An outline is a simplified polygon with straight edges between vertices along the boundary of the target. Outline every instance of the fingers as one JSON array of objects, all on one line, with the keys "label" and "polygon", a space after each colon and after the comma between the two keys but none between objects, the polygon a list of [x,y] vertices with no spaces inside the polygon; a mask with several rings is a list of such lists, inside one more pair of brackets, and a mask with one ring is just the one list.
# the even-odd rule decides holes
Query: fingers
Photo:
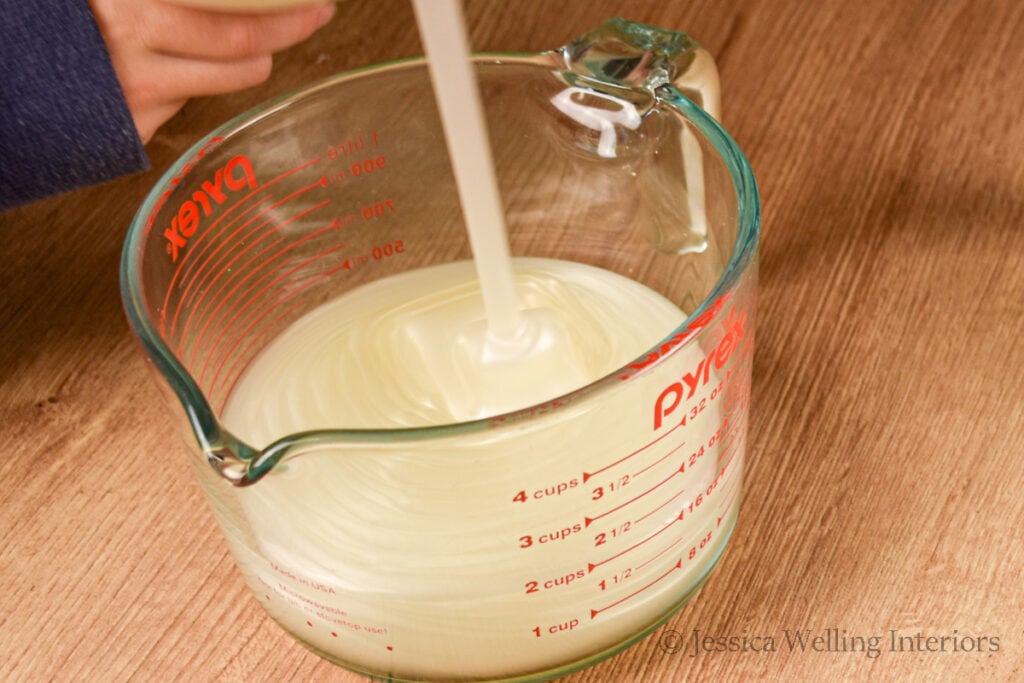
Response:
[{"label": "fingers", "polygon": [[217,12],[156,0],[88,0],[92,9],[140,136],[145,141],[191,97],[226,93],[257,85],[270,77],[273,53],[304,40],[330,19],[334,10],[333,2],[264,13]]},{"label": "fingers", "polygon": [[250,13],[218,12],[160,2],[152,4],[153,11],[144,14],[138,29],[138,38],[149,50],[171,56],[202,60],[225,61],[241,60],[272,54],[304,40],[331,19],[335,6],[333,2],[271,12]]},{"label": "fingers", "polygon": [[135,90],[144,94],[149,87],[160,92],[159,99],[171,100],[233,92],[257,85],[267,80],[271,73],[273,56],[267,55],[222,62],[190,59],[160,55],[154,55],[149,58],[149,68],[145,70],[143,79],[135,83]]},{"label": "fingers", "polygon": [[167,101],[143,108],[132,108],[133,119],[140,137],[144,143],[148,143],[160,126],[177,113],[185,104],[186,100]]},{"label": "fingers", "polygon": [[273,58],[268,55],[226,62],[196,60],[160,55],[148,55],[143,61],[145,67],[125,73],[122,84],[126,99],[135,119],[136,126],[144,142],[148,142],[158,127],[180,109],[184,102],[192,97],[232,92],[260,84],[270,76]]}]

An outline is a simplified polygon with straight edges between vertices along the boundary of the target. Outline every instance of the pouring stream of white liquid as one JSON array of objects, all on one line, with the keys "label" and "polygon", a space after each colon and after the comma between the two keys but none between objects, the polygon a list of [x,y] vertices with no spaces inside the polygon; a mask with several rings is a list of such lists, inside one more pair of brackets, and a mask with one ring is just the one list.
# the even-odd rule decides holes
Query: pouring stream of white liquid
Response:
[{"label": "pouring stream of white liquid", "polygon": [[444,129],[484,301],[488,336],[494,342],[511,342],[521,333],[522,321],[516,299],[503,211],[492,159],[479,93],[469,59],[469,48],[458,0],[412,0]]}]

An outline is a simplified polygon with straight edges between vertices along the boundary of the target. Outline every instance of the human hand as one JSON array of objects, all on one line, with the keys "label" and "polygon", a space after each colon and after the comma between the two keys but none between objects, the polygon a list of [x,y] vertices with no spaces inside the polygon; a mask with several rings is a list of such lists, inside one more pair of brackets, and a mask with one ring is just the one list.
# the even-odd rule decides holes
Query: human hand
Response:
[{"label": "human hand", "polygon": [[335,3],[317,4],[270,12],[249,13],[219,12],[172,4],[163,0],[89,0],[142,142],[148,142],[159,127],[179,110],[190,97],[226,93],[257,85],[270,77],[273,53],[304,40],[331,19]]}]

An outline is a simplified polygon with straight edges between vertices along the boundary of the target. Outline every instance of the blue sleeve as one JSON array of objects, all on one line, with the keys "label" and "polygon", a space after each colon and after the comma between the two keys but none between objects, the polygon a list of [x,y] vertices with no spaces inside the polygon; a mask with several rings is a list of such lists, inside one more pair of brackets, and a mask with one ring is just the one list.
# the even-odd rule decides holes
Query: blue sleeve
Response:
[{"label": "blue sleeve", "polygon": [[149,163],[87,0],[0,0],[0,211],[41,198],[146,169]]}]

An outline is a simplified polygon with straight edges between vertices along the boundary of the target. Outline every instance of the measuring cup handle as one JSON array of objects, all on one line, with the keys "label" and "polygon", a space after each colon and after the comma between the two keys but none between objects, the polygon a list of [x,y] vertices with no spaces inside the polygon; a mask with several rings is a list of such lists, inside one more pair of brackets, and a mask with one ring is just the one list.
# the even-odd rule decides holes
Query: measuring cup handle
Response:
[{"label": "measuring cup handle", "polygon": [[721,92],[719,75],[716,63],[710,53],[703,48],[699,48],[693,52],[693,60],[683,72],[673,80],[673,85],[681,92],[700,106],[717,121],[721,122]]},{"label": "measuring cup handle", "polygon": [[[682,96],[705,111],[713,119],[720,120],[720,85],[717,67],[711,54],[686,34],[613,18],[558,51],[575,82],[581,82],[597,90],[612,93],[625,89],[645,93],[650,103],[677,101]],[[652,218],[648,221],[652,235],[661,250],[675,254],[702,253],[709,247],[704,167],[704,152],[698,136],[689,125],[681,125],[678,130],[678,160],[670,172],[669,183],[677,183],[680,190],[665,219]],[[596,151],[601,156],[614,157],[614,133],[609,131]],[[649,182],[640,191],[645,192]]]},{"label": "measuring cup handle", "polygon": [[649,90],[668,84],[672,85],[716,119],[720,121],[720,85],[717,67],[711,54],[685,33],[658,28],[614,17],[570,44],[558,49],[570,70],[603,82]]}]

